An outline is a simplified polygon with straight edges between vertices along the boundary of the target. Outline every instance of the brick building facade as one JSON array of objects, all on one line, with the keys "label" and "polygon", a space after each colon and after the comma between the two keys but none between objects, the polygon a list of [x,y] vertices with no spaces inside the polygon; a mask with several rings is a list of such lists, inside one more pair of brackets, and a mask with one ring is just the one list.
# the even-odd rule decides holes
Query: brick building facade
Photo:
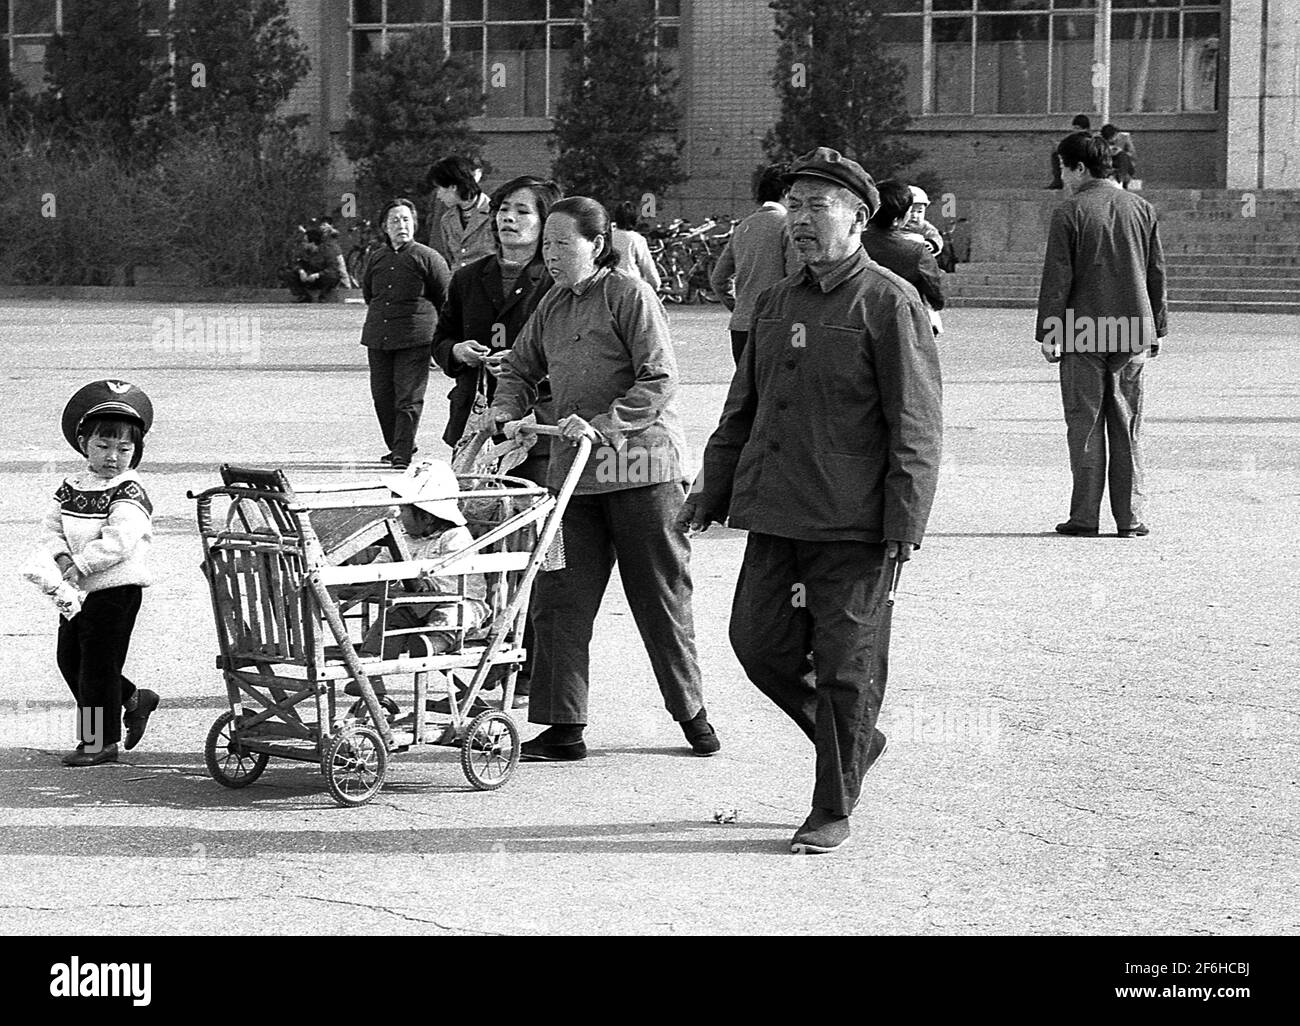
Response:
[{"label": "brick building facade", "polygon": [[[1047,154],[1078,111],[1120,125],[1138,140],[1140,175],[1153,186],[1204,188],[1282,188],[1300,185],[1300,19],[1295,0],[905,0],[890,24],[891,51],[908,67],[908,95],[914,118],[909,134],[924,154],[917,167],[933,170],[951,191],[1043,186],[1048,178]],[[475,126],[486,135],[493,180],[550,168],[549,131],[562,67],[585,0],[289,0],[291,18],[311,57],[312,69],[290,100],[294,110],[308,114],[319,142],[334,146],[336,183],[346,189],[351,171],[335,144],[346,116],[354,66],[415,25],[438,25],[448,48],[481,59],[489,105]],[[666,216],[741,213],[749,207],[749,176],[762,157],[761,143],[778,110],[772,79],[776,48],[772,13],[764,0],[655,0],[660,54],[679,72],[688,181],[660,209]],[[19,77],[38,80],[44,40],[60,23],[62,0],[8,0],[7,44],[11,66]],[[496,70],[507,69],[510,89],[490,88]]]}]

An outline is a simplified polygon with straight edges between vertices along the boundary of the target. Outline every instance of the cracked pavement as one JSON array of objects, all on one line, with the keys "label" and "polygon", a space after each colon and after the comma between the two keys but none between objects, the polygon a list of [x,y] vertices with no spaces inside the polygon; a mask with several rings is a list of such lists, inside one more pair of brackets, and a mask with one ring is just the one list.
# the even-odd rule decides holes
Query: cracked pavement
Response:
[{"label": "cracked pavement", "polygon": [[[276,762],[247,790],[226,791],[206,776],[201,748],[209,725],[225,706],[188,489],[212,485],[221,461],[285,465],[293,482],[356,477],[381,450],[370,407],[357,306],[238,307],[261,319],[261,348],[253,363],[232,355],[156,352],[151,322],[171,307],[11,302],[0,319],[0,351],[15,428],[0,443],[0,563],[19,565],[41,500],[75,464],[56,423],[70,392],[93,377],[128,376],[152,393],[158,417],[141,470],[156,507],[155,586],[147,591],[126,672],[164,697],[144,742],[115,765],[72,771],[57,761],[71,744],[72,704],[54,665],[54,613],[12,577],[0,600],[0,931],[6,934],[455,933],[1293,933],[1300,929],[1297,756],[1300,578],[1300,374],[1293,354],[1300,318],[1175,314],[1165,352],[1150,365],[1146,406],[1152,533],[1148,539],[1062,539],[1050,531],[1066,510],[1068,469],[1056,378],[1031,341],[1031,311],[952,310],[941,346],[946,386],[947,451],[928,539],[901,579],[883,726],[890,750],[870,775],[849,848],[821,859],[789,856],[787,839],[808,811],[813,752],[796,730],[745,681],[727,645],[726,626],[744,535],[715,527],[695,543],[696,621],[710,712],[725,747],[714,759],[693,759],[661,704],[617,578],[611,582],[593,646],[591,758],[577,765],[524,765],[500,792],[470,791],[452,749],[428,748],[391,759],[386,790],[364,809],[336,808],[312,764]],[[725,315],[715,309],[672,308],[689,442],[698,456],[722,404],[730,364]],[[448,386],[432,375],[421,433],[426,451],[438,452]],[[734,809],[736,823],[714,823],[714,812]],[[233,312],[192,304],[185,315]]]}]

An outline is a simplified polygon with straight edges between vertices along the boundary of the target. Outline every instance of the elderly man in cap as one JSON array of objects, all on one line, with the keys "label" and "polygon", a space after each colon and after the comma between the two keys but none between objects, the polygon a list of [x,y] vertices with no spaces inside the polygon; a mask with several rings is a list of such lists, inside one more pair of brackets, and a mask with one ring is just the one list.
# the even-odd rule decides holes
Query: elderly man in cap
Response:
[{"label": "elderly man in cap", "polygon": [[700,475],[683,506],[678,526],[698,531],[725,519],[750,532],[731,612],[730,641],[749,678],[815,743],[817,768],[811,813],[790,842],[795,853],[828,853],[847,840],[865,774],[885,748],[885,737],[875,726],[885,690],[893,571],[922,540],[936,485],[942,437],[939,358],[926,312],[914,287],[872,261],[861,247],[860,234],[879,201],[874,182],[859,164],[824,146],[794,161],[788,175],[789,228],[805,267],[761,293],[754,312],[753,331],[730,388],[719,425],[708,443]]}]

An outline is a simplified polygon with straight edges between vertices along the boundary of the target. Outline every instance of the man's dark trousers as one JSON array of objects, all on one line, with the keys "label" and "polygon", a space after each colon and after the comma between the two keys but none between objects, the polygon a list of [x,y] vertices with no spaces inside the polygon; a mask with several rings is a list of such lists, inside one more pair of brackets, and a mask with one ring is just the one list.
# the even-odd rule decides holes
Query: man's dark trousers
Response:
[{"label": "man's dark trousers", "polygon": [[[685,496],[681,482],[672,482],[572,497],[562,523],[566,567],[537,575],[532,616],[535,642],[528,721],[540,724],[584,724],[588,723],[589,649],[595,620],[616,558],[628,602],[669,714],[679,722],[693,718],[704,705],[692,615],[689,541],[671,524]],[[616,667],[609,674],[617,680],[624,673]]]},{"label": "man's dark trousers", "polygon": [[1144,470],[1140,439],[1143,398],[1142,372],[1146,358],[1145,352],[1136,354],[1065,353],[1060,362],[1060,380],[1073,484],[1069,522],[1085,528],[1097,528],[1103,489],[1109,484],[1110,505],[1118,530],[1126,530],[1144,522]]},{"label": "man's dark trousers", "polygon": [[886,687],[891,614],[887,601],[890,579],[884,545],[852,541],[804,541],[750,532],[733,602],[730,630],[732,647],[751,681],[794,720],[816,747],[816,779],[812,805],[838,816],[850,815],[859,797],[865,772],[879,752],[881,741],[874,729]]},{"label": "man's dark trousers", "polygon": [[[122,674],[134,625],[142,600],[142,588],[137,585],[124,585],[89,593],[79,614],[70,621],[60,618],[57,641],[57,663],[78,705],[78,740],[99,749],[95,742],[105,746],[118,743],[121,735],[122,708],[136,692],[136,686]],[[102,717],[102,734],[98,737],[90,736]]]},{"label": "man's dark trousers", "polygon": [[431,358],[428,345],[398,350],[368,349],[371,395],[385,443],[394,457],[409,462],[413,451],[425,397]]}]

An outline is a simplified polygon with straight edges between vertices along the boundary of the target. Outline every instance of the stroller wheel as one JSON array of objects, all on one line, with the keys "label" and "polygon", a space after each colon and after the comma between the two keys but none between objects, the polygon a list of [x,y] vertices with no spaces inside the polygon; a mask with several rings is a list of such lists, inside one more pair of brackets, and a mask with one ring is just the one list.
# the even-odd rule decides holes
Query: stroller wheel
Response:
[{"label": "stroller wheel", "polygon": [[325,741],[322,753],[322,766],[329,792],[336,802],[345,806],[358,806],[369,802],[381,789],[385,778],[388,759],[388,753],[382,738],[370,725],[347,725]]},{"label": "stroller wheel", "polygon": [[238,728],[233,711],[227,711],[217,718],[210,729],[205,744],[205,761],[211,777],[225,787],[236,789],[248,786],[262,774],[270,758],[268,754],[249,751],[244,749],[238,736]]},{"label": "stroller wheel", "polygon": [[471,722],[463,738],[461,748],[461,766],[469,782],[478,790],[494,790],[504,785],[512,775],[519,762],[521,751],[521,741],[518,729],[513,720],[506,712],[491,710],[480,714]]}]

